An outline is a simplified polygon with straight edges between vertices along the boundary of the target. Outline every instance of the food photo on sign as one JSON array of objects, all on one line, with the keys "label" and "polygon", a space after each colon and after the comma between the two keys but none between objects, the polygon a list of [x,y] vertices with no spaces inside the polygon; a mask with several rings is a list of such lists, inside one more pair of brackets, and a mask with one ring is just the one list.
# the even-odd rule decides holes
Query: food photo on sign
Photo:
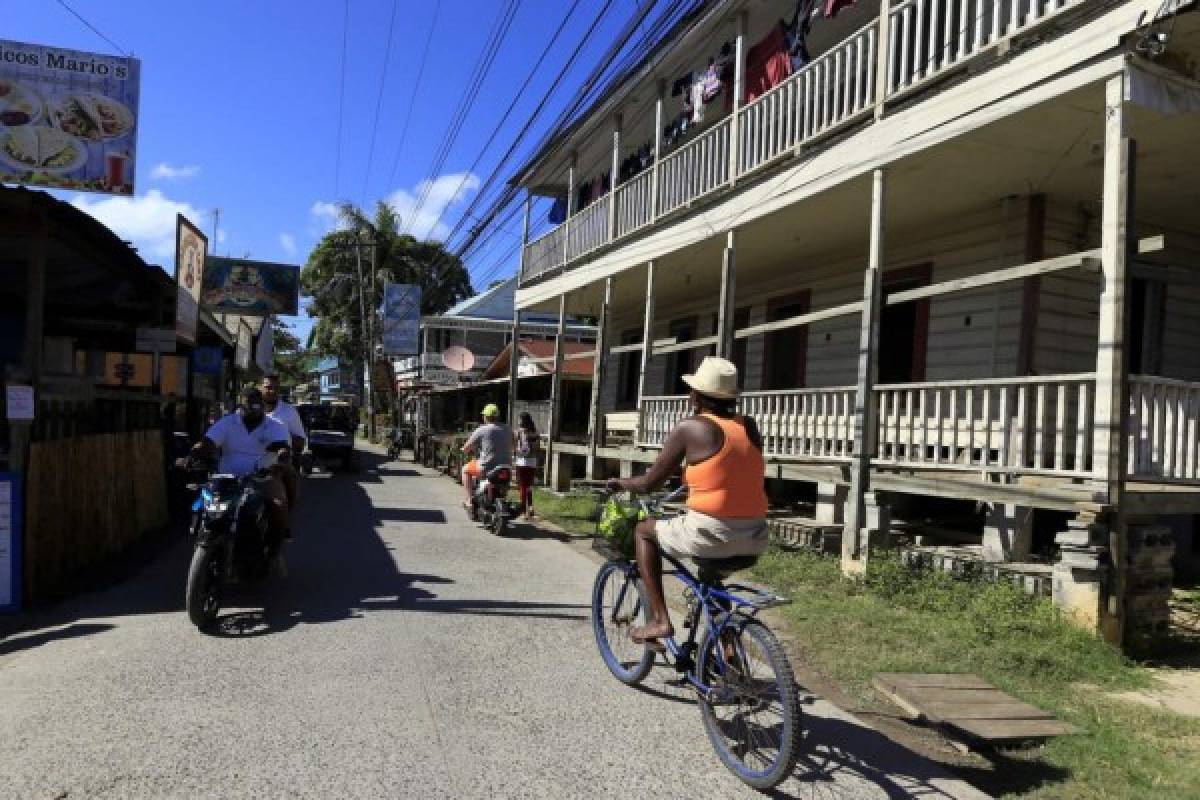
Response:
[{"label": "food photo on sign", "polygon": [[137,118],[140,90],[140,64],[138,60],[0,39],[0,182],[126,195],[134,193]]},{"label": "food photo on sign", "polygon": [[209,256],[205,261],[201,305],[212,313],[225,313],[249,316],[288,316],[298,314],[299,266],[224,257]]}]

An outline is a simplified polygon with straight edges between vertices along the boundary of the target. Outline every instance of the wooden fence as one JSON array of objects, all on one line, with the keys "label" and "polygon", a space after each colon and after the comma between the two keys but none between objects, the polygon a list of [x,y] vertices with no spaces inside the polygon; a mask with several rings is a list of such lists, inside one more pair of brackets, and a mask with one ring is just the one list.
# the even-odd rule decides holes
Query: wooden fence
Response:
[{"label": "wooden fence", "polygon": [[26,598],[33,604],[69,592],[71,580],[84,570],[92,568],[117,555],[150,532],[164,528],[168,518],[162,438],[158,430],[119,433],[103,433],[32,442],[30,449],[26,483],[25,573]]}]

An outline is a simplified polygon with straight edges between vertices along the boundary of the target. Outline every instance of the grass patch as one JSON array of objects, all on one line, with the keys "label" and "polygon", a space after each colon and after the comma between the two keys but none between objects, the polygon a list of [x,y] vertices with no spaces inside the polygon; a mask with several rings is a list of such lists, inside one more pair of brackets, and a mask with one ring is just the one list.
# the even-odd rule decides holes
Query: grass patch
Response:
[{"label": "grass patch", "polygon": [[591,536],[595,530],[595,515],[599,508],[599,502],[594,496],[579,494],[562,495],[535,488],[533,505],[538,516],[557,525],[570,534],[582,536]]},{"label": "grass patch", "polygon": [[1017,697],[1050,711],[1085,730],[1087,735],[1057,739],[1033,750],[1008,752],[995,772],[1003,796],[1041,798],[1200,798],[1200,720],[1137,706],[1107,696],[1108,691],[1146,687],[1152,683],[1151,673],[1109,646],[1065,621],[1049,601],[1031,598],[1012,585],[966,582],[940,572],[915,573],[894,559],[876,557],[865,581],[844,580],[837,560],[813,554],[770,551],[753,571],[756,578],[793,597],[793,604],[781,610],[808,663],[868,705],[883,706],[868,685],[877,672],[974,672]]}]

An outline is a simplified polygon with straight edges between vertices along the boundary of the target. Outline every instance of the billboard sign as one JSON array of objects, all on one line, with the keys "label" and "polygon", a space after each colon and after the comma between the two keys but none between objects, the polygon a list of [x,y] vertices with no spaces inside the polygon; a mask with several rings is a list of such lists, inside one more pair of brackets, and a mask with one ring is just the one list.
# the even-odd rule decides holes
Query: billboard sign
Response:
[{"label": "billboard sign", "polygon": [[383,352],[388,355],[412,355],[419,354],[419,335],[421,316],[421,288],[416,285],[387,283],[385,287],[382,330]]},{"label": "billboard sign", "polygon": [[0,183],[127,195],[133,195],[140,85],[140,61],[133,59],[0,39]]},{"label": "billboard sign", "polygon": [[200,292],[206,260],[208,242],[203,233],[180,213],[177,217],[175,280],[177,285],[176,326],[175,334],[179,339],[189,344],[195,344],[198,321]]},{"label": "billboard sign", "polygon": [[204,269],[201,303],[205,309],[218,314],[230,314],[250,317],[285,316],[298,314],[299,266],[224,257],[208,256]]}]

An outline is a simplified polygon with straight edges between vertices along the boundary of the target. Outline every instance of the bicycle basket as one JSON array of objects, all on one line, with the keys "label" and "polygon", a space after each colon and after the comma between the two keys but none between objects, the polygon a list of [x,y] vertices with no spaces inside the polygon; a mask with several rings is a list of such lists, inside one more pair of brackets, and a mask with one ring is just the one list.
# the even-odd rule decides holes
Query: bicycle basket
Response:
[{"label": "bicycle basket", "polygon": [[639,506],[623,504],[611,497],[603,506],[597,524],[593,545],[596,550],[611,556],[618,556],[628,559],[633,559],[635,551],[634,531],[638,522],[646,516]]}]

